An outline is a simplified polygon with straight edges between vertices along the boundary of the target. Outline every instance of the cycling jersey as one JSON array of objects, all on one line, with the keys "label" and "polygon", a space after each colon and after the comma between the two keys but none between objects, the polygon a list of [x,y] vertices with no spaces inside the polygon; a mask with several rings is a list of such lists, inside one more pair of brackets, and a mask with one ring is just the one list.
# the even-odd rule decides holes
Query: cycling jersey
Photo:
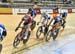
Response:
[{"label": "cycling jersey", "polygon": [[24,25],[29,25],[27,24],[32,23],[32,18],[29,16],[24,16],[22,20],[22,21],[26,21],[24,23]]},{"label": "cycling jersey", "polygon": [[45,13],[47,14],[44,14],[40,17],[43,18],[44,18],[48,21],[50,18],[49,14]]},{"label": "cycling jersey", "polygon": [[4,30],[5,30],[5,26],[2,24],[0,24],[0,27]]},{"label": "cycling jersey", "polygon": [[58,22],[61,22],[62,21],[62,17],[61,16],[57,16],[59,17],[53,19],[55,20],[54,24]]},{"label": "cycling jersey", "polygon": [[62,19],[63,18],[59,16],[54,20],[60,22]]},{"label": "cycling jersey", "polygon": [[5,26],[1,24],[0,25],[0,36],[3,36],[3,31],[5,30]]},{"label": "cycling jersey", "polygon": [[57,18],[58,14],[59,13],[53,13],[53,18]]},{"label": "cycling jersey", "polygon": [[44,13],[41,14],[41,17],[39,22],[43,22],[41,23],[45,25],[48,23],[50,19],[50,18],[49,14],[48,14],[44,12]]},{"label": "cycling jersey", "polygon": [[26,23],[27,22],[31,23],[32,21],[32,17],[28,16],[25,16],[25,18],[24,16],[22,20],[24,21],[24,19]]},{"label": "cycling jersey", "polygon": [[48,21],[50,18],[49,13],[48,15],[47,13],[45,17]]},{"label": "cycling jersey", "polygon": [[35,17],[37,13],[36,14],[36,10],[32,9],[31,13],[32,14],[30,15]]}]

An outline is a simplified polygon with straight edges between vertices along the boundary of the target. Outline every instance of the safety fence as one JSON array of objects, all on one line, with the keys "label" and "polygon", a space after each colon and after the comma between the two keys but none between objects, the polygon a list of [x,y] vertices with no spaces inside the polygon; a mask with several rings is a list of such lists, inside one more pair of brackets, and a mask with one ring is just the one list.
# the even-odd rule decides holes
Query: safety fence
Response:
[{"label": "safety fence", "polygon": [[[61,13],[65,12],[70,13],[75,13],[75,9],[70,9],[72,8],[66,9],[62,9],[54,10],[56,9],[51,9],[47,8],[49,9],[43,9],[37,8],[35,9],[38,15],[39,14],[40,14],[44,12],[51,13],[49,14],[56,13]],[[28,12],[28,9],[15,8],[14,10],[13,8],[13,12],[14,16],[16,14],[24,14]]]},{"label": "safety fence", "polygon": [[[11,14],[15,15],[22,14],[26,14],[28,11],[28,9],[18,8],[0,8],[0,15],[3,14]],[[42,12],[46,12],[51,14],[54,13],[61,13],[65,12],[70,13],[75,13],[75,9],[70,9],[72,8],[66,9],[60,9],[56,10],[52,9],[47,8],[49,9],[43,9],[37,8],[35,9],[37,13],[37,14],[41,14]]]}]

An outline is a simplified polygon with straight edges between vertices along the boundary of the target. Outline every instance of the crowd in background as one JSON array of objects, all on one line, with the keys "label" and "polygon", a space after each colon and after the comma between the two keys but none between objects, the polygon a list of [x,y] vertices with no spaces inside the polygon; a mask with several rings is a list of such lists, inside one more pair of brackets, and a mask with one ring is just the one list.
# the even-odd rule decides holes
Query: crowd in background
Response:
[{"label": "crowd in background", "polygon": [[[42,4],[45,5],[45,4],[53,4],[52,6],[54,7],[54,3],[55,5],[59,5],[60,6],[60,5],[64,7],[71,7],[71,6],[74,6],[73,4],[75,3],[73,2],[74,0],[21,0],[25,6],[26,6],[25,4],[28,3],[28,4],[31,3],[34,4],[36,1],[38,4]],[[18,5],[14,5],[14,3],[18,4],[18,1],[20,1],[20,0],[0,0],[1,4],[0,7],[12,7],[13,6],[14,7],[14,6],[18,6]],[[3,3],[9,3],[10,5],[7,4],[3,4]],[[55,1],[52,3],[51,1]],[[42,3],[42,1],[45,3]],[[26,3],[24,4],[24,2]],[[28,2],[25,1],[28,1]],[[17,1],[15,2],[15,1]],[[48,5],[50,7],[49,5]],[[46,1],[47,1],[47,2]],[[49,1],[49,2],[48,1]],[[58,1],[59,1],[59,2]],[[17,2],[17,3],[16,2]],[[28,3],[29,2],[29,3]],[[46,2],[46,3],[45,2]],[[48,2],[48,3],[47,2]],[[36,6],[36,5],[35,5]],[[22,6],[21,7],[22,7]]]},{"label": "crowd in background", "polygon": [[0,2],[7,2],[7,0],[0,0]]},{"label": "crowd in background", "polygon": [[9,3],[13,0],[0,0],[0,2],[7,3]]},{"label": "crowd in background", "polygon": [[71,4],[74,3],[70,0],[63,0],[63,3],[66,4]]},{"label": "crowd in background", "polygon": [[[62,0],[63,2],[64,3],[68,3],[66,4],[72,3],[72,0]],[[10,0],[0,0],[2,2],[8,2],[12,0]],[[41,0],[42,1],[58,1],[56,0]],[[32,2],[37,0],[30,0],[32,1]],[[40,0],[38,0],[39,2]]]}]

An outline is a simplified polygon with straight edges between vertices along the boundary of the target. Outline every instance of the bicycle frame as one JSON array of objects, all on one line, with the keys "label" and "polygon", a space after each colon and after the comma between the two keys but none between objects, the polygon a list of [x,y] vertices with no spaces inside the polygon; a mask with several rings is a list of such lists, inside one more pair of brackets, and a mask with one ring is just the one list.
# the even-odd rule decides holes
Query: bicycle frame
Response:
[{"label": "bicycle frame", "polygon": [[24,34],[26,31],[26,27],[20,27],[18,28],[22,28],[22,29],[18,38],[20,39],[18,40],[23,40]]}]

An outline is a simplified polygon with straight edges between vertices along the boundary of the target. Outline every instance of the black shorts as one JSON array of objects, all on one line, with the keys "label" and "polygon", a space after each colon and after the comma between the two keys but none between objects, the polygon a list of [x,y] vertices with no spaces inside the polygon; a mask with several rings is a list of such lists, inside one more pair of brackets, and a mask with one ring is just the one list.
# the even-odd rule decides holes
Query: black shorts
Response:
[{"label": "black shorts", "polygon": [[62,17],[67,17],[64,15],[62,15]]},{"label": "black shorts", "polygon": [[56,21],[52,24],[61,23],[61,21],[59,22],[60,21]]},{"label": "black shorts", "polygon": [[24,22],[23,25],[25,26],[29,24],[29,22]]},{"label": "black shorts", "polygon": [[2,35],[5,36],[7,35],[7,31],[5,31],[7,30],[3,31]]}]

